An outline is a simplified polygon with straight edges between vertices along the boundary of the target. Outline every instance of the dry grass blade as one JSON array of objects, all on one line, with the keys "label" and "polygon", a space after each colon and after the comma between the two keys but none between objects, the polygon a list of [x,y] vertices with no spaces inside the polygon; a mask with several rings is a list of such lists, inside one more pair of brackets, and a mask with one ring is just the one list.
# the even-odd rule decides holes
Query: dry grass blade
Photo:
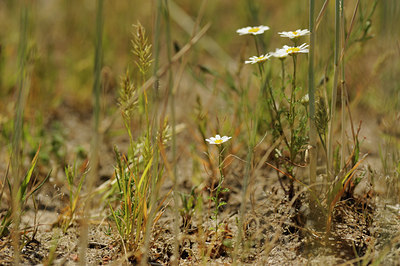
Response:
[{"label": "dry grass blade", "polygon": [[[333,210],[336,204],[340,199],[349,185],[357,169],[364,160],[365,159],[367,155],[365,155],[361,160],[357,162],[351,170],[343,177],[341,181],[336,183],[335,187],[333,192],[335,193],[332,202],[330,202],[329,207],[328,217],[326,227],[327,232],[329,233],[331,228]],[[336,194],[335,190],[337,190]],[[338,187],[341,186],[340,188]]]},{"label": "dry grass blade", "polygon": [[[195,23],[192,18],[180,7],[173,1],[169,1],[170,11],[171,18],[182,28],[191,35],[198,25],[198,16]],[[205,49],[213,56],[221,59],[216,62],[223,62],[224,66],[227,62],[230,66],[234,61],[230,55],[226,53],[222,47],[214,40],[210,36],[205,36],[199,43],[200,46]],[[201,13],[201,8],[200,11]]]},{"label": "dry grass blade", "polygon": [[[354,23],[355,25],[355,20],[359,5],[360,1],[361,0],[358,0],[354,9],[353,15],[351,21],[350,27],[348,32],[347,35],[346,39],[343,46],[339,60],[340,63],[342,61],[344,56],[345,50],[346,47],[350,36],[353,29]],[[344,25],[343,26],[344,28]]]},{"label": "dry grass blade", "polygon": [[325,14],[326,11],[328,6],[329,0],[325,0],[325,1],[322,7],[316,20],[315,30],[316,32],[322,19],[324,14]]}]

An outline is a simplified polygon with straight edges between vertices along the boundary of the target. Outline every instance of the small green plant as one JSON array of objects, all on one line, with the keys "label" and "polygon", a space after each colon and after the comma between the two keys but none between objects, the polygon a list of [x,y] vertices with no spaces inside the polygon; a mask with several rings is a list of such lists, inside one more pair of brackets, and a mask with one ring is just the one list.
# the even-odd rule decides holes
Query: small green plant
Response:
[{"label": "small green plant", "polygon": [[198,197],[195,192],[196,188],[195,186],[191,191],[190,194],[184,193],[180,193],[181,203],[182,201],[182,206],[179,212],[182,218],[182,227],[187,231],[191,229],[191,225],[193,216],[196,208],[196,204],[198,199]]},{"label": "small green plant", "polygon": [[[116,161],[115,172],[115,177],[117,181],[114,186],[118,192],[114,199],[119,205],[113,207],[109,202],[112,218],[116,225],[119,234],[127,251],[138,250],[140,246],[145,245],[152,225],[158,221],[162,214],[161,207],[166,197],[158,201],[158,192],[163,180],[163,166],[160,160],[161,156],[161,150],[171,138],[170,129],[165,119],[158,131],[150,119],[150,101],[145,90],[140,96],[137,92],[137,88],[143,85],[153,60],[151,58],[151,46],[148,42],[144,27],[140,23],[134,25],[135,31],[132,43],[133,53],[137,58],[136,62],[138,76],[132,79],[128,70],[121,82],[120,96],[118,101],[125,127],[129,137],[129,147],[126,155],[120,153],[117,147],[114,148]],[[132,132],[134,120],[141,113],[145,113],[145,129],[142,136],[135,138]]]},{"label": "small green plant", "polygon": [[76,163],[76,161],[73,166],[65,166],[65,172],[68,184],[69,200],[69,205],[67,210],[62,219],[61,223],[64,233],[69,227],[73,221],[76,213],[79,207],[80,193],[85,180],[88,173],[87,159],[80,168],[78,174]]},{"label": "small green plant", "polygon": [[[29,198],[34,196],[34,195],[44,184],[50,176],[51,172],[40,182],[37,182],[36,177],[34,174],[34,170],[38,161],[39,153],[40,148],[39,148],[31,162],[31,164],[20,185],[17,194],[17,199],[16,199],[21,207],[21,210],[23,210],[26,203]],[[0,219],[0,237],[2,237],[9,234],[10,230],[10,226],[12,223],[12,215],[13,209],[9,208],[6,212]],[[5,182],[3,182],[0,194],[0,205],[2,202],[5,190],[5,186],[7,185],[11,196],[12,190],[10,181],[8,177],[8,171],[5,177]]]},{"label": "small green plant", "polygon": [[[298,45],[299,38],[310,33],[307,29],[285,32],[280,32],[281,37],[286,37],[293,41],[294,46],[285,45],[274,52],[268,53],[264,55],[260,55],[259,47],[256,46],[258,56],[250,57],[246,64],[258,64],[260,84],[260,95],[265,99],[264,103],[267,103],[266,110],[270,117],[270,126],[274,140],[275,141],[279,139],[283,140],[283,148],[277,148],[278,154],[277,159],[278,169],[281,164],[285,169],[288,175],[294,177],[295,173],[295,168],[300,165],[304,164],[304,155],[308,145],[308,96],[297,83],[298,56],[303,53],[308,53],[307,44]],[[280,61],[282,74],[279,89],[275,89],[270,80],[270,74],[266,71],[267,67],[263,64],[271,59],[271,57],[277,57]],[[291,85],[289,89],[286,85],[285,62],[288,57],[292,58],[293,75],[289,77]],[[262,29],[260,25],[259,27],[249,27],[238,30],[239,34],[260,34]],[[295,192],[293,179],[289,179],[289,189],[282,187],[288,195],[291,200],[294,196]],[[261,118],[266,116],[262,114]]]},{"label": "small green plant", "polygon": [[121,156],[117,148],[115,149],[117,164],[115,172],[119,191],[119,196],[120,208],[114,210],[110,204],[110,208],[119,233],[122,238],[129,248],[127,249],[131,250],[138,247],[142,238],[141,234],[144,230],[148,214],[149,194],[150,177],[149,170],[153,159],[150,160],[141,175],[136,171],[135,166],[130,166],[125,156]]},{"label": "small green plant", "polygon": [[220,208],[227,204],[225,201],[220,198],[221,193],[230,191],[228,188],[223,188],[223,183],[225,178],[223,169],[224,155],[223,156],[224,148],[221,144],[229,140],[231,137],[217,135],[206,140],[209,144],[213,144],[218,145],[218,160],[219,178],[218,183],[216,187],[212,186],[210,192],[210,200],[214,203],[214,207],[213,214],[211,218],[215,221],[215,228],[213,228],[218,236],[218,231],[219,225],[218,220],[218,216]]},{"label": "small green plant", "polygon": [[220,224],[218,221],[218,215],[221,207],[222,207],[227,204],[225,201],[220,198],[221,193],[225,192],[229,192],[229,190],[228,188],[224,188],[222,187],[223,183],[223,179],[222,181],[221,179],[216,188],[215,188],[210,192],[214,192],[214,196],[209,197],[214,204],[213,216],[212,214],[211,218],[215,221],[215,228],[211,228],[214,230],[215,230],[216,235],[218,235],[218,231]]},{"label": "small green plant", "polygon": [[[152,169],[154,166],[154,156],[147,157],[140,153],[139,158],[135,160],[130,160],[125,156],[120,154],[117,147],[114,148],[117,164],[115,168],[115,176],[117,180],[118,193],[116,200],[119,206],[115,208],[109,203],[111,214],[120,235],[128,250],[137,250],[143,242],[143,237],[146,233],[146,226],[149,221],[151,210],[155,210],[156,215],[151,222],[156,223],[162,214],[161,208],[166,198],[166,196],[158,202],[152,201],[152,195],[161,184],[162,180],[162,171],[158,176],[152,177]],[[149,159],[143,162],[142,156]],[[143,147],[144,151],[150,147]],[[155,179],[155,184],[151,181]],[[142,145],[138,145],[140,148]]]}]

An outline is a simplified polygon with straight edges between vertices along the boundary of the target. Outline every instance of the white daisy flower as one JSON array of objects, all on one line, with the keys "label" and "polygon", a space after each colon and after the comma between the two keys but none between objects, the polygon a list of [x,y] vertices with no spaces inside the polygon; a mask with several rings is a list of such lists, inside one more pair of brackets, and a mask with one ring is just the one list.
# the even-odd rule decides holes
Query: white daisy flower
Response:
[{"label": "white daisy flower", "polygon": [[279,32],[278,34],[282,37],[287,37],[291,39],[297,38],[303,36],[311,34],[309,33],[311,32],[307,29],[301,30],[299,29],[295,31],[283,32]]},{"label": "white daisy flower", "polygon": [[271,54],[272,56],[277,58],[282,59],[286,58],[288,55],[287,51],[285,50],[288,50],[283,48],[279,49],[278,48],[274,51],[276,52],[270,52],[270,56]]},{"label": "white daisy flower", "polygon": [[285,49],[287,54],[292,55],[290,54],[303,53],[308,53],[309,51],[310,50],[306,47],[310,46],[305,43],[304,43],[301,45],[296,47],[296,46],[293,47],[285,45],[284,44],[283,49]]},{"label": "white daisy flower", "polygon": [[256,56],[250,57],[248,61],[245,61],[245,64],[250,64],[261,63],[266,61],[272,56],[269,54],[264,54],[266,55]]},{"label": "white daisy flower", "polygon": [[247,27],[239,29],[235,32],[239,33],[239,35],[243,35],[250,34],[256,35],[261,34],[270,29],[268,26],[267,26],[259,25],[261,26],[253,27]]},{"label": "white daisy flower", "polygon": [[216,135],[215,137],[211,137],[208,139],[205,140],[210,144],[221,144],[229,140],[232,137],[225,136],[221,137],[220,135]]}]

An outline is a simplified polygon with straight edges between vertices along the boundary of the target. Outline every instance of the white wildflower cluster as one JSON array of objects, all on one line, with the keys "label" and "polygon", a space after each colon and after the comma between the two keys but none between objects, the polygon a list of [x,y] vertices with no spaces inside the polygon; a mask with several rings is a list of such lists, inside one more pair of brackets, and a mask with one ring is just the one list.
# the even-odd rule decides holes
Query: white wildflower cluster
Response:
[{"label": "white wildflower cluster", "polygon": [[[299,46],[289,46],[285,45],[281,48],[276,49],[275,52],[271,52],[264,55],[254,56],[245,61],[245,64],[251,64],[262,63],[268,60],[272,57],[275,57],[283,60],[285,58],[290,55],[301,53],[309,53],[308,44],[304,43]],[[247,27],[239,29],[236,32],[240,35],[257,35],[262,34],[266,31],[270,29],[268,26],[261,25],[259,26]],[[295,40],[300,37],[305,36],[310,34],[309,30],[305,29],[303,30],[297,29],[299,30],[286,32],[285,31],[277,33],[282,37],[286,37]],[[215,137],[210,137],[209,139],[205,139],[209,144],[213,144],[218,145],[228,141],[232,137],[225,136],[221,136],[217,134]],[[308,95],[306,95],[303,100],[308,102]]]},{"label": "white wildflower cluster", "polygon": [[[245,60],[245,64],[249,64],[262,63],[266,61],[271,57],[279,58],[283,60],[289,55],[301,53],[309,53],[308,44],[304,43],[299,46],[289,46],[285,45],[281,48],[276,48],[275,52],[271,52],[264,55],[254,56],[250,57],[249,60]],[[249,34],[256,35],[261,34],[270,29],[268,26],[261,25],[254,27],[247,27],[236,30],[239,35],[244,35]],[[290,38],[292,40],[296,40],[299,38],[310,34],[310,31],[307,29],[300,29],[293,31],[286,31],[277,33],[282,37]]]}]

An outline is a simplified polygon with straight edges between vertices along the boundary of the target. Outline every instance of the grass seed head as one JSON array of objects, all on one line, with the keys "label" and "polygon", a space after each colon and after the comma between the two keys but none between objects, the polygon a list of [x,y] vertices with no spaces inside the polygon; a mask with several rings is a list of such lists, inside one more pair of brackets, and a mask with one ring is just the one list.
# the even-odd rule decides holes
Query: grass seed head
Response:
[{"label": "grass seed head", "polygon": [[151,50],[152,45],[148,42],[148,38],[147,38],[145,29],[139,22],[136,24],[132,26],[137,30],[133,33],[133,38],[132,42],[133,50],[132,49],[133,54],[137,57],[136,64],[139,70],[144,77],[148,72],[150,68],[152,62],[153,62]]}]

